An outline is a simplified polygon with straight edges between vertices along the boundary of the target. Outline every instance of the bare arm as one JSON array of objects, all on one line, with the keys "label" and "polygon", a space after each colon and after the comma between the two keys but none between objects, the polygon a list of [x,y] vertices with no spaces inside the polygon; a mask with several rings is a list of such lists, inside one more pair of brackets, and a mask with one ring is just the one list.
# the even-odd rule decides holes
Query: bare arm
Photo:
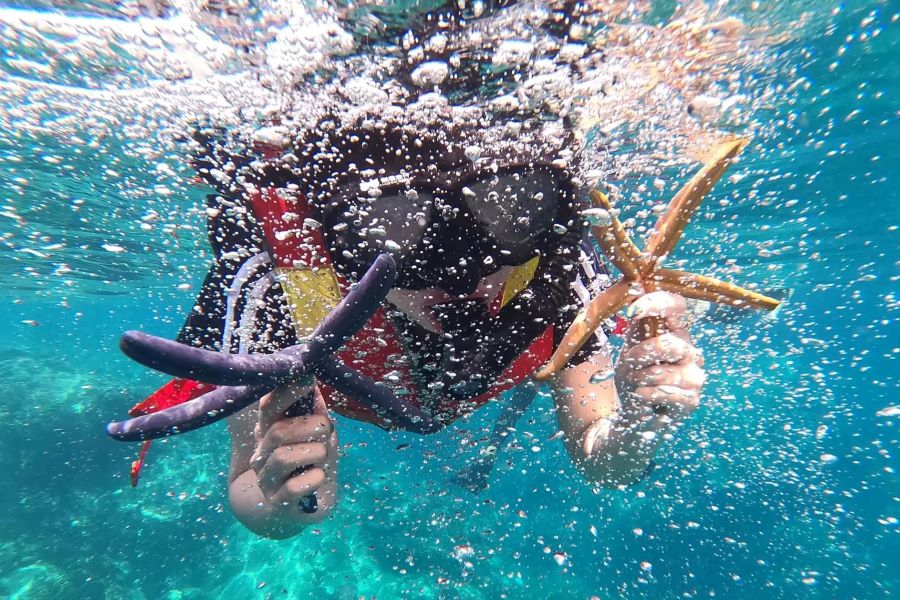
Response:
[{"label": "bare arm", "polygon": [[696,408],[704,379],[699,352],[691,345],[684,318],[684,303],[682,298],[656,293],[636,306],[634,329],[640,326],[638,322],[642,316],[665,316],[670,332],[641,342],[628,335],[615,370],[608,354],[596,355],[584,363],[571,366],[560,373],[553,382],[557,414],[569,454],[590,481],[609,487],[631,484],[643,478],[660,443]]},{"label": "bare arm", "polygon": [[[668,426],[658,418],[643,419],[623,412],[614,381],[612,361],[608,355],[598,355],[583,363],[569,367],[560,373],[553,384],[557,415],[568,453],[589,481],[610,487],[633,483],[641,479],[646,472],[661,437],[657,432]],[[653,431],[653,435],[641,435]]]}]

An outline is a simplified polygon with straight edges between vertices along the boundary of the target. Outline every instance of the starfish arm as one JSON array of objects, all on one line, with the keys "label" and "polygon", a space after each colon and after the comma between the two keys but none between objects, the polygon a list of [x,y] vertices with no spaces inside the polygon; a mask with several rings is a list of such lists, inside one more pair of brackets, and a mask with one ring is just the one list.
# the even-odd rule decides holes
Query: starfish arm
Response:
[{"label": "starfish arm", "polygon": [[664,290],[680,294],[687,297],[735,306],[741,308],[756,308],[772,311],[781,304],[778,300],[760,294],[720,280],[715,278],[676,270],[661,269],[656,272],[656,285]]},{"label": "starfish arm", "polygon": [[[622,257],[633,265],[638,265],[641,258],[641,252],[629,237],[623,225],[616,215],[612,206],[607,196],[602,192],[598,190],[591,190],[590,195],[595,205],[605,210],[610,216],[611,221],[609,225],[605,227],[594,227],[594,234],[598,239],[603,236],[598,235],[598,230],[604,231],[607,236],[611,233],[617,247],[617,254],[621,255]],[[637,267],[635,266],[633,279],[637,277]],[[622,273],[628,274],[624,269]],[[616,266],[621,269],[618,264]]]},{"label": "starfish arm", "polygon": [[635,329],[632,335],[635,341],[639,341],[657,337],[669,330],[664,317],[647,316],[641,319],[641,326]]},{"label": "starfish arm", "polygon": [[646,253],[652,257],[657,259],[670,253],[677,243],[684,229],[703,198],[723,174],[731,162],[749,141],[745,139],[736,139],[722,144],[714,151],[712,160],[705,165],[675,196],[670,202],[664,214],[660,217],[646,246]]},{"label": "starfish arm", "polygon": [[535,379],[542,381],[546,380],[564,368],[569,359],[582,347],[605,319],[614,313],[627,303],[630,281],[620,280],[594,298],[578,316],[566,332],[561,342],[546,365],[534,375]]},{"label": "starfish arm", "polygon": [[592,229],[594,237],[603,252],[609,260],[616,267],[621,271],[625,279],[630,280],[637,279],[640,275],[639,268],[627,255],[623,250],[621,245],[617,243],[611,226],[594,226]]}]

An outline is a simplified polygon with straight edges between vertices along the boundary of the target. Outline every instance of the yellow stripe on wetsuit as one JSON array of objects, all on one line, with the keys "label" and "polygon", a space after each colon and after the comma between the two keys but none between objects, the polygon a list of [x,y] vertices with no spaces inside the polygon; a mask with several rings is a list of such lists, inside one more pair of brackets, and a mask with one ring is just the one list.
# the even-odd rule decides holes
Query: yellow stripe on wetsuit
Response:
[{"label": "yellow stripe on wetsuit", "polygon": [[[315,328],[341,300],[341,294],[334,271],[330,268],[307,269],[303,268],[276,268],[279,281],[285,290],[296,331],[302,337],[310,335]],[[533,278],[539,262],[539,257],[534,257],[526,263],[514,267],[507,277],[502,293],[501,308],[526,288]]]},{"label": "yellow stripe on wetsuit", "polygon": [[301,268],[278,268],[276,271],[278,279],[286,293],[295,328],[299,336],[304,337],[309,336],[315,328],[341,300],[341,295],[334,271],[330,268],[307,269]]},{"label": "yellow stripe on wetsuit", "polygon": [[540,258],[536,256],[522,265],[514,267],[507,277],[503,290],[503,297],[501,301],[501,308],[525,289],[532,280],[536,271]]}]

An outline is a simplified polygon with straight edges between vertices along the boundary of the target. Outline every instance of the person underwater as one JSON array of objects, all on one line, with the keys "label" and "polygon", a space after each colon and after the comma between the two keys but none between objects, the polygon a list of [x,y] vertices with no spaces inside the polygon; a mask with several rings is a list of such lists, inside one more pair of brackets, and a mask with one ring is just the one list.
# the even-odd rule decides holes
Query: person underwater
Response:
[{"label": "person underwater", "polygon": [[[509,144],[486,144],[479,127],[422,128],[400,122],[345,122],[328,118],[298,135],[271,160],[231,154],[207,138],[194,166],[219,192],[208,197],[209,237],[216,259],[177,341],[230,353],[272,352],[301,342],[380,253],[390,252],[398,266],[398,278],[380,310],[343,349],[343,362],[391,388],[445,426],[510,388],[534,386],[529,379],[546,361],[584,304],[606,279],[587,238],[580,191],[571,171],[573,159],[558,159],[572,140],[564,135],[548,136],[539,123]],[[691,342],[683,297],[655,291],[630,306],[631,324],[615,366],[605,334],[598,332],[549,383],[568,455],[589,481],[612,488],[644,479],[661,439],[696,409],[705,377],[700,352]],[[299,394],[299,384],[280,387],[228,420],[232,443],[228,499],[236,517],[256,534],[283,539],[328,516],[336,508],[338,467],[337,435],[330,411],[393,429],[377,412],[325,385],[319,385],[312,416],[286,416]],[[646,340],[633,334],[646,316],[666,320],[666,332]],[[301,510],[297,504],[314,492],[318,501],[314,511]]]},{"label": "person underwater", "polygon": [[[660,261],[622,255],[596,235],[598,209],[587,202],[586,167],[584,129],[565,97],[579,71],[562,59],[602,19],[604,13],[591,6],[565,2],[534,14],[531,4],[502,3],[483,14],[463,14],[454,2],[426,15],[416,27],[403,26],[392,43],[365,34],[356,52],[335,67],[331,82],[323,73],[292,89],[290,105],[253,134],[198,130],[194,168],[215,191],[207,199],[208,237],[216,259],[176,341],[233,357],[265,356],[303,346],[386,253],[396,267],[396,281],[371,318],[341,348],[338,361],[401,398],[438,428],[447,426],[509,390],[509,407],[491,434],[490,447],[499,447],[536,392],[535,379],[547,380],[566,451],[588,482],[614,488],[638,482],[649,475],[657,448],[698,407],[705,378],[702,355],[692,342],[684,296],[662,290],[644,294],[639,284],[662,269]],[[235,517],[258,535],[284,539],[329,516],[336,507],[339,464],[334,413],[393,430],[407,425],[356,395],[309,378],[280,386],[230,417],[231,453],[228,494]],[[603,327],[570,352],[566,340],[583,325],[584,317],[608,294],[619,294],[608,308],[620,308],[626,288],[629,319],[615,363]],[[200,380],[175,379],[134,409],[132,415],[151,413],[210,391]],[[494,457],[479,457],[456,481],[475,492],[483,488]],[[706,295],[714,302],[732,292],[706,277],[699,286],[673,285],[685,295]],[[614,283],[594,250],[595,241],[627,280]],[[691,211],[677,211],[664,247],[673,245]],[[296,415],[293,408],[315,388],[313,414]],[[131,471],[135,483],[147,445]]]}]

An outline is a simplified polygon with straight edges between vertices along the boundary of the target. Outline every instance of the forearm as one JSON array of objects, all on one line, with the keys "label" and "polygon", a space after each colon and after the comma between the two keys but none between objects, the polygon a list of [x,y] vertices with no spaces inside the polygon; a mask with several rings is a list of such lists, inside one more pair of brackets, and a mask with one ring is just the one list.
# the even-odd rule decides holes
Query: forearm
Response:
[{"label": "forearm", "polygon": [[653,413],[652,408],[644,412],[628,408],[633,405],[628,402],[622,403],[612,373],[612,365],[608,355],[601,355],[581,364],[572,366],[563,371],[554,384],[558,418],[569,455],[588,480],[606,487],[614,487],[631,484],[643,479],[650,467],[652,458],[662,440],[666,438],[672,424],[666,417]]},{"label": "forearm", "polygon": [[607,487],[614,487],[633,484],[645,478],[652,464],[653,457],[662,441],[671,437],[670,432],[674,424],[668,417],[650,412],[625,411],[620,408],[608,417],[592,424],[585,431],[580,444],[579,464],[588,480]]},{"label": "forearm", "polygon": [[276,511],[269,501],[267,501],[259,487],[256,473],[252,470],[248,470],[235,478],[229,486],[229,503],[236,518],[251,531],[260,536],[275,539],[285,539],[295,536],[305,528],[306,524],[285,518]]}]

